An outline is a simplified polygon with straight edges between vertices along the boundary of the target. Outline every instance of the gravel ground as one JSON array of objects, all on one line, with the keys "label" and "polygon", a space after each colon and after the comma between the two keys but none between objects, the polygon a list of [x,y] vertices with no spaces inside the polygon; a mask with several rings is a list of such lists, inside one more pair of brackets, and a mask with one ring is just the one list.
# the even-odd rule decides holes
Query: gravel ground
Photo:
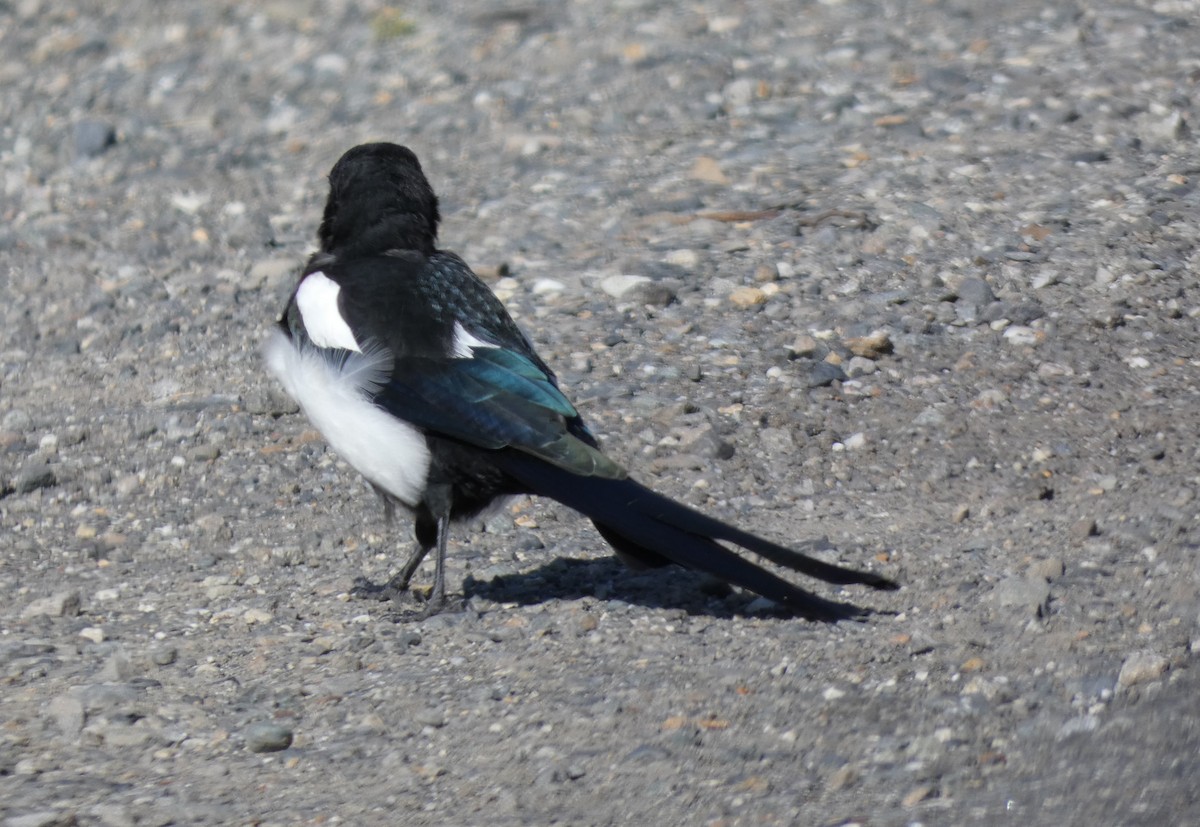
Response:
[{"label": "gravel ground", "polygon": [[[1200,3],[1190,0],[983,4],[966,0],[666,2],[223,3],[0,2],[0,520],[0,818],[7,827],[233,824],[1172,825],[1200,821],[1198,403],[1200,160],[1195,150],[1200,53]],[[849,588],[841,597],[881,610],[868,623],[823,625],[788,619],[690,572],[623,570],[586,523],[551,503],[525,501],[455,535],[449,583],[465,592],[467,611],[416,622],[350,594],[355,578],[385,579],[399,561],[409,528],[386,529],[376,500],[263,373],[258,347],[314,240],[328,168],[347,147],[370,138],[410,144],[443,199],[443,243],[473,262],[521,321],[614,455],[657,489],[780,540],[828,540],[830,558],[887,572],[905,585],[890,595]]]}]

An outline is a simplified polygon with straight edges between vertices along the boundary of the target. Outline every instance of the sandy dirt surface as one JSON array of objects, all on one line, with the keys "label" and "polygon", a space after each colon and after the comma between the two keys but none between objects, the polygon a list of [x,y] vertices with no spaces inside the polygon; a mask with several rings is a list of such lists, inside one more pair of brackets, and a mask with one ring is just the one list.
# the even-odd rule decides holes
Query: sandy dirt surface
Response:
[{"label": "sandy dirt surface", "polygon": [[[9,827],[68,825],[1161,825],[1200,822],[1198,441],[1200,3],[1190,0],[1063,2],[497,2],[50,3],[0,2],[0,822]],[[263,372],[259,346],[314,242],[329,166],[352,144],[384,138],[412,146],[443,201],[443,244],[471,262],[511,308],[613,456],[658,490],[780,541],[817,544],[829,558],[895,576],[900,592],[818,590],[879,610],[868,622],[824,625],[778,616],[756,599],[686,571],[628,572],[586,523],[556,504],[524,500],[454,534],[449,583],[466,610],[416,622],[387,604],[352,597],[355,578],[386,579],[407,549],[409,524],[386,527],[377,501]]]}]

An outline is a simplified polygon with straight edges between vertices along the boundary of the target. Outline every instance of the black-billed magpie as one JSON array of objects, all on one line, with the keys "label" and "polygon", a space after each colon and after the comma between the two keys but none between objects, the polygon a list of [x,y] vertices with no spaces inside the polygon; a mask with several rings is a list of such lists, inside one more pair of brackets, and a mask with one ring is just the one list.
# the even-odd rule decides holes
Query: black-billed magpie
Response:
[{"label": "black-billed magpie", "polygon": [[718,541],[734,543],[778,565],[836,584],[860,583],[880,589],[897,588],[888,578],[823,562],[720,522],[654,492],[631,479],[624,468],[606,456],[550,370],[492,292],[457,255],[436,248],[440,217],[437,199],[413,151],[389,142],[354,146],[340,158],[329,175],[330,190],[319,229],[319,251],[312,255],[264,349],[268,366],[338,454],[363,475],[383,499],[389,517],[397,503],[414,514],[416,547],[388,587],[401,593],[428,552],[436,547],[436,573],[428,606],[433,612],[445,605],[444,567],[450,521],[475,516],[498,499],[524,493],[550,497],[588,516],[622,561],[637,569],[675,564],[702,571],[757,593],[811,619],[834,620],[862,616],[858,607],[818,597],[740,557]]}]

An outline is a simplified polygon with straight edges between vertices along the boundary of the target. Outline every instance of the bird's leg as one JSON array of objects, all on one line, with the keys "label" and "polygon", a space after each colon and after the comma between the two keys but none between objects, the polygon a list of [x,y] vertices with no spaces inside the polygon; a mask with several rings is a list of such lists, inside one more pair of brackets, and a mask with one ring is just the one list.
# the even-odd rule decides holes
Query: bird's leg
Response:
[{"label": "bird's leg", "polygon": [[415,572],[438,540],[438,520],[423,506],[416,509],[414,516],[414,546],[409,556],[399,571],[390,579],[385,588],[385,592],[394,598],[406,591]]},{"label": "bird's leg", "polygon": [[[436,523],[425,512],[416,514],[415,529],[415,540],[412,550],[400,570],[384,584],[378,584],[370,581],[364,577],[357,578],[353,592],[358,597],[385,600],[398,601],[401,595],[407,591],[412,577],[436,541]],[[372,485],[384,505],[385,524],[389,528],[393,527],[395,520],[395,500],[381,488]]]},{"label": "bird's leg", "polygon": [[394,597],[399,595],[407,590],[413,575],[430,550],[430,546],[424,544],[417,539],[409,556],[399,571],[391,577],[385,586],[384,591]]},{"label": "bird's leg", "polygon": [[448,540],[452,491],[448,484],[430,485],[424,495],[422,503],[436,519],[436,553],[434,582],[426,609],[426,617],[435,614],[447,608],[445,580],[445,564]]},{"label": "bird's leg", "polygon": [[432,613],[442,610],[446,606],[445,585],[445,566],[449,529],[449,518],[447,514],[438,518],[438,536],[436,558],[435,578],[429,602]]}]

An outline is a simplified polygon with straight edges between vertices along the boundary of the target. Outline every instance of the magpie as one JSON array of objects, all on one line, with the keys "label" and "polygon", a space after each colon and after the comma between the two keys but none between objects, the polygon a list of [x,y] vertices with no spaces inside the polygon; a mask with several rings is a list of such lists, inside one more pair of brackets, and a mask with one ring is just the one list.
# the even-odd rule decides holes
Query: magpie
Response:
[{"label": "magpie", "polygon": [[793,613],[822,621],[855,618],[867,614],[855,606],[818,597],[744,558],[719,541],[735,544],[780,566],[836,584],[860,583],[882,590],[898,586],[881,575],[832,565],[718,521],[642,486],[604,452],[552,372],[494,294],[459,256],[436,247],[440,216],[437,198],[412,150],[389,142],[352,147],[331,169],[327,199],[318,232],[319,248],[310,258],[264,348],[266,364],[337,454],[362,474],[380,496],[389,521],[397,505],[414,515],[415,547],[385,590],[401,594],[430,550],[436,550],[435,576],[426,611],[431,614],[446,606],[445,563],[450,523],[475,516],[512,494],[548,496],[587,516],[622,561],[636,569],[673,564],[705,572],[774,601]]}]

